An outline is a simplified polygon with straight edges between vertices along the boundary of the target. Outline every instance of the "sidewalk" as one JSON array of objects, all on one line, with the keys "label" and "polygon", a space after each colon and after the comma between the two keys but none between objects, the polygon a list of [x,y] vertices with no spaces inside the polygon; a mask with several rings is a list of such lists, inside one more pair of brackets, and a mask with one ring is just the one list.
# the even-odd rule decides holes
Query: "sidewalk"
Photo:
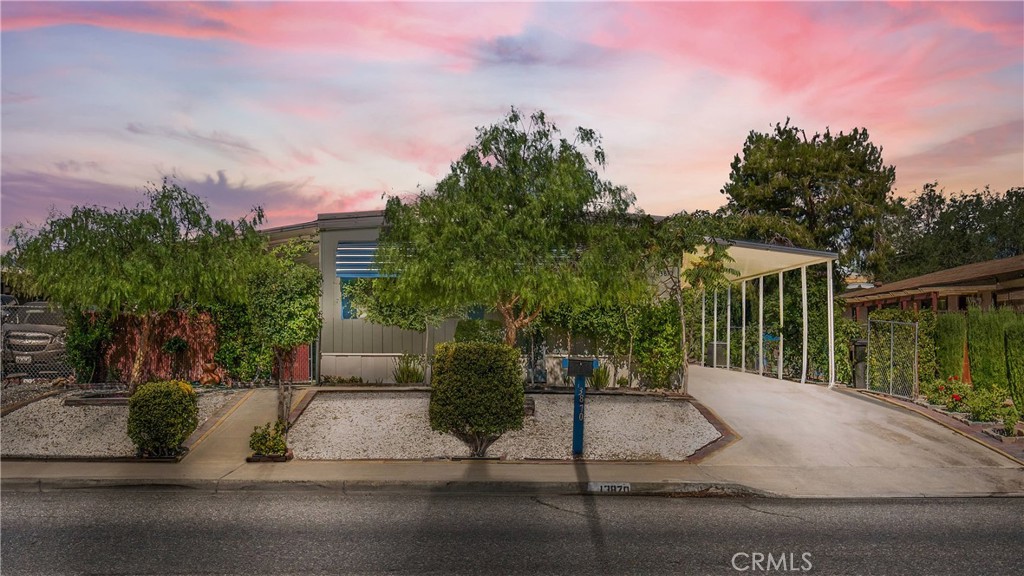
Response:
[{"label": "sidewalk", "polygon": [[[1024,496],[1024,468],[978,446],[954,446],[968,455],[955,463],[937,461],[934,452],[924,461],[907,460],[902,453],[883,454],[881,458],[850,458],[849,447],[837,446],[828,435],[789,445],[778,441],[786,421],[770,411],[749,416],[742,411],[768,410],[748,388],[764,391],[764,398],[790,397],[790,409],[804,397],[859,414],[882,410],[882,418],[892,418],[896,411],[815,386],[787,382],[774,384],[754,376],[697,368],[693,394],[735,428],[741,439],[695,463],[446,461],[293,461],[285,463],[245,463],[252,427],[274,419],[276,408],[275,390],[253,390],[211,429],[179,463],[10,461],[0,464],[1,489],[29,491],[145,485],[212,491],[235,490],[329,490],[345,492],[396,491],[535,493],[581,494],[628,488],[633,493],[683,493],[797,497]],[[919,420],[939,435],[946,431],[935,424],[909,414],[898,413],[898,417]],[[813,430],[822,415],[797,418]],[[733,394],[743,394],[743,403],[730,402]],[[878,444],[880,451],[893,450],[888,444]],[[861,455],[871,451],[859,446]]]}]

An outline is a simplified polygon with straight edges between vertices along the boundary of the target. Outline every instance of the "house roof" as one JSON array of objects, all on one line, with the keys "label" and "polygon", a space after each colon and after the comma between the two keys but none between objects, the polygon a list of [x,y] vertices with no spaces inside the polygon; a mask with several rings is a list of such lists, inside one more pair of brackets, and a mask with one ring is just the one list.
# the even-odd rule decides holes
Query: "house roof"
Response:
[{"label": "house roof", "polygon": [[961,293],[975,293],[981,291],[997,290],[1024,285],[1024,255],[964,265],[869,288],[847,292],[841,296],[848,301],[857,302],[928,292]]}]

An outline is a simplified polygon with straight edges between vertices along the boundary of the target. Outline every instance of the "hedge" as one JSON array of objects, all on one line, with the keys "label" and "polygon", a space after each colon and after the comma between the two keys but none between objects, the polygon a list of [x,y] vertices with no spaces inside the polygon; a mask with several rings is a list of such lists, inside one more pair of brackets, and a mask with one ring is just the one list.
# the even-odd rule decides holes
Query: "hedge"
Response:
[{"label": "hedge", "polygon": [[953,377],[963,379],[963,363],[965,346],[967,339],[967,321],[964,315],[957,313],[946,313],[937,316],[935,330],[935,340],[937,372],[936,376],[943,381]]},{"label": "hedge", "polygon": [[967,324],[968,344],[968,354],[972,382],[975,388],[989,390],[1009,390],[1009,384],[1007,379],[1004,332],[1006,328],[1017,321],[1018,315],[1010,310],[1002,309],[982,312],[979,308],[973,307],[968,310]]},{"label": "hedge", "polygon": [[450,342],[437,345],[435,351],[429,408],[429,421],[433,430],[454,435],[469,446],[473,457],[483,457],[488,447],[506,431],[522,429],[524,420],[524,390],[519,352],[508,345],[479,342]]},{"label": "hedge", "polygon": [[1024,413],[1024,322],[1019,321],[1006,328],[1004,336],[1006,365],[1006,372],[1011,394],[1018,411]]}]

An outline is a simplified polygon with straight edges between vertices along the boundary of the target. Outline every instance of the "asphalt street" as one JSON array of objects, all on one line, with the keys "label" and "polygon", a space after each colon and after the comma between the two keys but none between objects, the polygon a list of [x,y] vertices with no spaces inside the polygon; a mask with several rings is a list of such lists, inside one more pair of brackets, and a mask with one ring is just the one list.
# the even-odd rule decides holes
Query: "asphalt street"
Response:
[{"label": "asphalt street", "polygon": [[504,496],[388,493],[346,494],[319,491],[206,493],[191,491],[115,489],[42,493],[4,493],[0,502],[0,570],[4,575],[27,574],[733,574],[1020,574],[1024,567],[1024,499],[1002,498],[964,499],[808,500],[610,496]]}]

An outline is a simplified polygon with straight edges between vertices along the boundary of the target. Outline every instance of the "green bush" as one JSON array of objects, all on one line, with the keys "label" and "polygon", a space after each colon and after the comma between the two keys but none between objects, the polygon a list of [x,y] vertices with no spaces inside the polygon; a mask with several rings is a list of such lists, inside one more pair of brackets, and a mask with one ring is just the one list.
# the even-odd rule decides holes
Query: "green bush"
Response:
[{"label": "green bush", "polygon": [[66,347],[68,360],[74,371],[77,382],[82,383],[102,382],[108,380],[105,357],[113,337],[111,315],[106,313],[67,312],[65,316],[66,322]]},{"label": "green bush", "polygon": [[428,419],[433,430],[454,435],[469,446],[473,457],[483,457],[488,447],[506,431],[522,429],[524,398],[519,352],[507,345],[478,342],[440,343],[435,350]]},{"label": "green bush", "polygon": [[946,387],[945,393],[946,397],[945,405],[947,410],[957,412],[963,412],[967,411],[967,400],[974,391],[971,386],[963,382],[956,380],[948,380],[945,385]]},{"label": "green bush", "polygon": [[195,430],[198,424],[198,401],[196,393],[188,383],[176,380],[147,383],[138,387],[135,392],[129,399],[128,435],[137,448],[140,455],[160,457],[174,456],[180,453],[182,444]]},{"label": "green bush", "polygon": [[1024,322],[1019,321],[1007,327],[1004,336],[1006,367],[1006,371],[1010,392],[1018,411],[1024,411]]},{"label": "green bush", "polygon": [[421,356],[410,354],[403,354],[402,356],[395,359],[392,373],[395,383],[403,384],[420,383],[424,381],[424,375],[423,360]]},{"label": "green bush", "polygon": [[967,337],[967,321],[964,315],[957,313],[939,314],[936,319],[935,336],[935,350],[937,369],[937,375],[941,380],[954,376],[958,378],[963,378],[963,362],[965,345]]},{"label": "green bush", "polygon": [[269,456],[284,456],[287,452],[287,445],[286,441],[287,425],[285,421],[279,419],[273,424],[269,422],[262,426],[256,426],[250,437],[249,446],[252,451],[258,455]]},{"label": "green bush", "polygon": [[972,420],[988,422],[996,420],[1003,406],[1006,397],[1005,393],[996,390],[981,388],[976,388],[968,394],[965,404],[967,413],[969,413]]},{"label": "green bush", "polygon": [[641,308],[638,318],[639,328],[633,351],[633,370],[639,378],[642,385],[648,388],[667,388],[672,384],[673,378],[680,375],[684,358],[680,345],[680,328],[677,305],[671,300],[665,300],[659,303]]},{"label": "green bush", "polygon": [[999,418],[1003,425],[1003,431],[1006,436],[1014,436],[1016,423],[1020,420],[1021,414],[1015,406],[1003,406],[999,411]]},{"label": "green bush", "polygon": [[1016,323],[1017,316],[1014,312],[1007,310],[983,311],[973,306],[968,312],[967,326],[968,336],[968,354],[972,381],[977,382],[976,386],[994,390],[1009,390],[1009,385],[1007,379],[1004,331],[1007,326]]},{"label": "green bush", "polygon": [[620,388],[626,388],[630,387],[629,377],[624,376],[620,376],[616,381],[616,385]]},{"label": "green bush", "polygon": [[504,342],[504,330],[502,324],[496,320],[484,319],[462,319],[457,322],[454,338],[455,342],[482,342],[500,344]]},{"label": "green bush", "polygon": [[596,390],[600,390],[607,387],[610,383],[611,379],[611,373],[609,368],[606,364],[602,364],[595,368],[592,376],[587,378],[586,381],[587,386]]}]

